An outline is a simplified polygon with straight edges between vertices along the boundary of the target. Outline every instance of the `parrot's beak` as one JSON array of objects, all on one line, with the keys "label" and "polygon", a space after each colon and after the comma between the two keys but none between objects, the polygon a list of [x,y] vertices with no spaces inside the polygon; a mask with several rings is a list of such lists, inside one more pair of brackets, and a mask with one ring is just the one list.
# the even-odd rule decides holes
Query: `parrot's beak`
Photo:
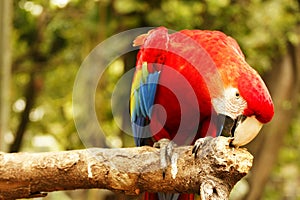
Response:
[{"label": "parrot's beak", "polygon": [[247,117],[239,123],[238,121],[234,132],[234,140],[232,141],[232,145],[237,146],[242,146],[247,144],[253,140],[257,135],[261,129],[263,125],[262,123],[257,120],[255,116],[250,116],[252,117]]},{"label": "parrot's beak", "polygon": [[217,118],[217,131],[218,135],[220,135],[228,137],[232,137],[234,138],[231,144],[235,146],[242,146],[247,144],[255,138],[259,132],[262,127],[263,124],[256,119],[255,116],[247,117],[243,115],[238,116],[235,120],[230,117],[225,115],[219,114]]}]

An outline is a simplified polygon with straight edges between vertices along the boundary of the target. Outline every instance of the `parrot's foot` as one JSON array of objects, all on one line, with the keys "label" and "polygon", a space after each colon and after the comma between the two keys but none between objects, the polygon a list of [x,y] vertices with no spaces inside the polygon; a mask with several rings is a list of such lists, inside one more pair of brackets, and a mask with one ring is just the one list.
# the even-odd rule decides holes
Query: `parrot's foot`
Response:
[{"label": "parrot's foot", "polygon": [[170,164],[171,164],[172,160],[173,152],[173,148],[176,147],[176,144],[168,139],[164,138],[160,140],[159,141],[154,143],[153,147],[158,148],[160,148],[160,164],[163,171],[163,178],[165,178],[167,166]]},{"label": "parrot's foot", "polygon": [[204,146],[208,144],[208,142],[212,140],[214,138],[210,137],[204,137],[206,138],[201,138],[196,140],[192,150],[192,153],[194,154],[195,160],[197,157],[197,155]]}]

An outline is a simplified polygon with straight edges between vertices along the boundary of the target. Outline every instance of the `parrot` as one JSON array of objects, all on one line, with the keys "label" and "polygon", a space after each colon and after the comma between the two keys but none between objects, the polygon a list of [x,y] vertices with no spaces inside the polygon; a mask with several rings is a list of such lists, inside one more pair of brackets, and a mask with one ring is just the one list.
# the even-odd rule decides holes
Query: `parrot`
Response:
[{"label": "parrot", "polygon": [[[236,147],[246,145],[256,137],[263,125],[271,120],[274,114],[274,107],[272,99],[267,87],[257,71],[248,64],[243,53],[236,40],[220,31],[214,30],[185,30],[169,32],[166,27],[157,27],[144,34],[137,36],[132,45],[139,47],[130,93],[130,112],[133,135],[136,146],[152,145],[165,138],[179,145],[193,145],[197,139],[209,136],[215,137],[220,136],[233,137],[231,144]],[[145,192],[144,200],[183,200],[194,199],[194,194],[170,194],[160,193],[156,194]]]}]

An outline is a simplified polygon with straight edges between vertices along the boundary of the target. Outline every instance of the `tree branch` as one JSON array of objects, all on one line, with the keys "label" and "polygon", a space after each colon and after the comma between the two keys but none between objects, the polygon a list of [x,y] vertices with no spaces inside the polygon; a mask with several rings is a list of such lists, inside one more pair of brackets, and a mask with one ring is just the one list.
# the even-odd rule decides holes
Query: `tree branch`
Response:
[{"label": "tree branch", "polygon": [[152,192],[189,193],[200,193],[202,199],[227,199],[231,190],[237,181],[247,174],[252,165],[253,156],[245,149],[241,148],[236,149],[229,146],[230,138],[219,137],[217,138],[202,138],[200,141],[200,149],[195,160],[195,154],[192,154],[192,146],[178,147],[174,148],[168,168],[166,170],[166,176],[163,178],[160,166],[160,153],[159,149],[145,146],[143,147],[112,149],[104,149],[96,148],[90,149],[59,152],[35,153],[0,153],[0,199],[33,198],[31,197],[45,196],[47,192],[62,190],[84,189],[91,188],[102,188],[124,193],[130,195],[137,195],[146,191]]}]

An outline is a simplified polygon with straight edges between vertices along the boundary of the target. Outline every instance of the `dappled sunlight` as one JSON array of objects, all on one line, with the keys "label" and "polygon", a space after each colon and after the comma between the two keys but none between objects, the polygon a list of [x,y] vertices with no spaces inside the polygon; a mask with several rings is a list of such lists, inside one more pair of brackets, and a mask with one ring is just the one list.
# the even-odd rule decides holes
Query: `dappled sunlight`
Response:
[{"label": "dappled sunlight", "polygon": [[63,7],[67,6],[67,4],[71,1],[69,0],[50,0],[50,3],[60,8],[65,8]]}]

